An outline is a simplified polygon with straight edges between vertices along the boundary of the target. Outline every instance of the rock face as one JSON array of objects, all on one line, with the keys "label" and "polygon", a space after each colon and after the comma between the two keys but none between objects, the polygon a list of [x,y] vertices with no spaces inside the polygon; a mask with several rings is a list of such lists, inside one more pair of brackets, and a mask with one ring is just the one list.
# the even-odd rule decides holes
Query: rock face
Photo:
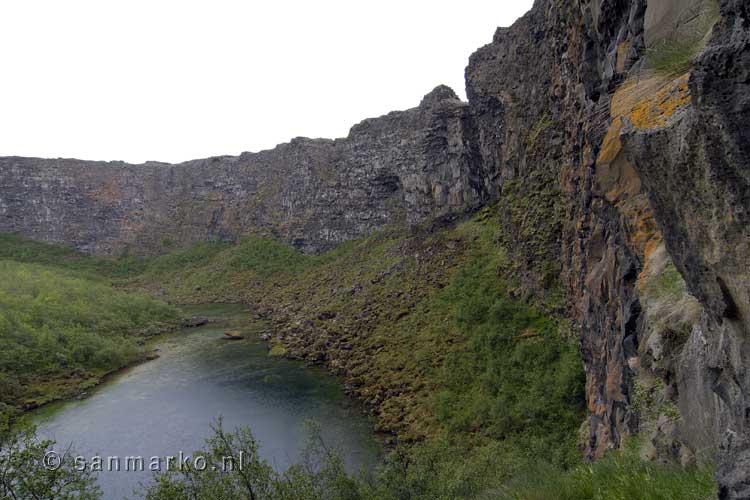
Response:
[{"label": "rock face", "polygon": [[470,145],[469,107],[448,88],[441,85],[425,97],[418,108],[364,121],[353,127],[348,138],[336,140],[295,139],[270,151],[192,161],[175,165],[156,163],[133,165],[117,162],[91,162],[64,159],[0,158],[0,231],[19,233],[42,241],[70,244],[88,253],[118,256],[126,252],[149,254],[213,238],[231,241],[248,232],[271,233],[307,252],[317,252],[349,239],[361,237],[386,224],[415,222],[425,218],[480,205],[488,199],[487,182],[472,171],[474,153]]},{"label": "rock face", "polygon": [[[519,272],[534,294],[546,293],[550,266],[560,275],[569,299],[570,313],[579,331],[587,378],[588,420],[582,430],[587,455],[594,458],[621,444],[623,436],[639,431],[647,436],[646,455],[688,463],[718,450],[718,475],[721,498],[750,498],[750,460],[749,347],[748,215],[750,208],[749,129],[742,124],[750,114],[749,6],[743,1],[663,2],[593,0],[573,2],[536,1],[534,9],[510,29],[498,29],[493,42],[472,56],[467,72],[467,90],[474,118],[482,171],[493,173],[499,187],[499,207],[504,210]],[[647,54],[688,46],[684,39],[700,28],[703,48],[693,63],[654,72]],[[559,197],[549,186],[560,185]]]},{"label": "rock face", "polygon": [[708,47],[696,59],[689,80],[690,103],[662,127],[645,131],[632,126],[623,137],[627,154],[637,169],[665,238],[666,246],[689,290],[704,306],[700,323],[693,328],[687,345],[699,346],[687,351],[676,372],[689,374],[680,408],[688,421],[701,414],[712,415],[707,420],[717,428],[720,439],[719,480],[722,498],[750,498],[750,306],[750,131],[746,125],[750,112],[750,7],[745,1],[728,0],[721,3],[721,17],[714,27]]},{"label": "rock face", "polygon": [[[717,456],[721,498],[750,498],[750,225],[750,129],[746,125],[750,110],[750,8],[745,0],[537,0],[532,10],[512,27],[498,29],[492,42],[471,56],[466,73],[468,103],[460,102],[449,88],[437,87],[417,108],[362,122],[343,140],[296,139],[271,151],[169,165],[80,162],[75,160],[0,159],[0,229],[47,241],[68,243],[97,254],[151,253],[209,238],[233,239],[255,230],[282,238],[307,252],[316,252],[392,223],[410,223],[496,201],[515,272],[529,295],[560,294],[568,299],[559,312],[569,315],[578,334],[586,371],[589,417],[582,430],[586,455],[593,459],[622,444],[623,437],[639,431],[648,438],[643,451],[650,456],[687,463],[703,456]],[[686,48],[684,38],[698,31],[695,59],[684,67],[668,57],[658,64],[648,58],[671,47]]]},{"label": "rock face", "polygon": [[[498,171],[501,205],[510,220],[518,203],[505,204],[509,190],[513,199],[550,190],[548,186],[559,186],[559,193],[550,192],[547,197],[561,200],[562,209],[544,211],[534,216],[509,244],[515,247],[515,260],[524,264],[527,288],[544,294],[551,280],[538,281],[540,263],[553,269],[570,296],[570,312],[580,332],[582,356],[587,370],[587,397],[590,414],[585,430],[585,452],[592,458],[601,456],[608,448],[619,446],[622,435],[636,429],[628,408],[633,376],[626,361],[637,355],[637,329],[640,310],[635,281],[641,264],[614,198],[609,199],[596,190],[597,158],[611,122],[609,110],[614,90],[643,51],[643,19],[646,9],[644,2],[589,1],[585,2],[537,2],[534,9],[510,29],[498,29],[493,42],[472,56],[467,72],[467,91],[477,122],[479,146],[485,169]],[[637,176],[633,175],[632,186],[623,185],[621,198],[629,200],[639,195]]]}]

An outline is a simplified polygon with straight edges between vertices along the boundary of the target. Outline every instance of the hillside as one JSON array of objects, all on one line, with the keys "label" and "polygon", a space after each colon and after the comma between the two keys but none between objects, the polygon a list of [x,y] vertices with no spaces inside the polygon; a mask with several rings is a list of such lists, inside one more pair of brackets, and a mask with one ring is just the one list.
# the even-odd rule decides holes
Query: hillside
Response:
[{"label": "hillside", "polygon": [[94,386],[107,374],[133,363],[146,360],[149,356],[145,343],[148,338],[180,326],[181,314],[177,309],[143,294],[114,289],[102,270],[109,263],[80,255],[73,251],[3,236],[0,240],[0,410],[5,405],[31,409],[56,399],[75,396]]},{"label": "hillside", "polygon": [[[41,340],[52,329],[58,343],[41,350],[0,329],[4,350],[3,377],[23,377],[23,382],[3,385],[21,392],[3,394],[3,401],[35,399],[34,404],[77,393],[97,383],[101,374],[142,357],[143,339],[163,329],[174,328],[179,317],[173,308],[147,298],[144,293],[180,303],[241,302],[252,306],[257,331],[269,342],[269,356],[282,356],[328,367],[375,418],[375,426],[393,453],[370,478],[338,478],[357,485],[357,495],[348,490],[343,498],[396,499],[407,493],[425,498],[534,498],[563,488],[572,499],[591,494],[629,494],[631,498],[651,498],[656,493],[703,500],[714,491],[710,463],[699,468],[652,464],[638,457],[638,440],[624,453],[610,455],[593,469],[581,461],[580,425],[585,413],[584,374],[575,339],[561,312],[558,290],[545,302],[522,294],[499,239],[497,207],[489,207],[470,217],[446,219],[428,226],[388,229],[313,257],[273,240],[249,236],[236,245],[209,243],[153,258],[118,260],[92,258],[67,249],[16,238],[4,238],[2,272],[14,280],[15,301],[4,300],[3,317],[12,322],[25,313],[28,318],[44,318],[44,324],[22,333]],[[26,361],[33,373],[10,363],[10,359]],[[156,490],[165,498],[176,498],[174,490]],[[642,411],[654,411],[651,402]]]}]

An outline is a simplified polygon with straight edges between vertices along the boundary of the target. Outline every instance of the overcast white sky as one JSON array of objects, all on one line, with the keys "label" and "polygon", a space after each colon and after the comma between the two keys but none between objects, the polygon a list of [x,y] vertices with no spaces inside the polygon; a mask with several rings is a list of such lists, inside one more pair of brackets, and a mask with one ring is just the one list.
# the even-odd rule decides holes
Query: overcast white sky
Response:
[{"label": "overcast white sky", "polygon": [[465,98],[463,72],[472,51],[491,41],[496,26],[507,26],[531,7],[532,0],[409,1],[405,0],[354,1],[124,0],[0,0],[0,155],[59,157],[137,162],[157,160],[174,162],[203,157],[267,149],[296,136],[340,137],[362,119],[416,106],[423,95],[442,82]]}]

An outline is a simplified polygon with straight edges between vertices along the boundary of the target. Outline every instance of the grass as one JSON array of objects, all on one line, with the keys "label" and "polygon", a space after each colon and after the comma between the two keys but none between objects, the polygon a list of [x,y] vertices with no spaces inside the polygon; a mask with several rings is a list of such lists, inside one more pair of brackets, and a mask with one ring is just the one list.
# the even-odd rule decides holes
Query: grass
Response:
[{"label": "grass", "polygon": [[707,466],[683,468],[676,465],[670,465],[641,460],[635,450],[638,446],[632,446],[627,450],[611,453],[596,462],[581,465],[566,471],[544,464],[531,467],[516,474],[513,479],[503,486],[494,498],[506,500],[545,500],[551,498],[562,500],[705,500],[716,498],[717,491],[712,468]]},{"label": "grass", "polygon": [[34,241],[13,234],[0,234],[0,261],[5,260],[47,265],[51,267],[73,271],[98,279],[103,277],[122,278],[141,272],[142,262],[135,259],[108,259],[84,255],[72,248],[59,245],[52,245]]},{"label": "grass", "polygon": [[[488,208],[460,223],[443,228],[388,229],[319,256],[306,256],[277,241],[249,236],[234,245],[212,241],[150,259],[117,261],[81,257],[64,250],[18,241],[19,248],[2,250],[28,263],[4,262],[6,273],[20,273],[25,284],[9,310],[27,314],[0,338],[21,351],[2,357],[4,377],[24,375],[31,381],[79,370],[90,376],[138,356],[138,339],[161,321],[167,324],[175,319],[173,309],[145,297],[143,291],[178,302],[244,302],[271,322],[272,354],[320,363],[339,376],[376,417],[376,427],[400,444],[371,480],[345,479],[361,499],[434,498],[700,498],[713,487],[709,471],[683,469],[643,462],[630,454],[616,453],[595,464],[581,464],[576,434],[585,414],[583,371],[576,344],[563,318],[558,315],[560,300],[550,268],[541,261],[525,269],[538,269],[537,281],[549,291],[538,297],[519,293],[515,264],[506,251],[501,217],[510,207]],[[559,228],[533,230],[529,221],[521,227],[537,256],[546,256]],[[669,269],[650,284],[658,295],[671,297],[677,288]],[[559,208],[548,204],[531,212],[531,221]],[[9,334],[28,322],[32,335],[13,338]],[[25,366],[11,364],[30,356],[41,356]],[[132,291],[113,289],[112,280]],[[4,283],[20,282],[17,277],[8,277]]]},{"label": "grass", "polygon": [[510,296],[509,282],[501,277],[506,258],[490,246],[478,245],[469,254],[468,260],[438,297],[439,308],[449,312],[449,327],[458,332],[463,345],[448,356],[441,372],[442,389],[438,394],[437,416],[452,433],[475,432],[487,437],[515,442],[530,456],[545,457],[561,465],[575,463],[578,459],[575,440],[584,412],[584,376],[576,343],[570,338],[562,336],[559,319]]},{"label": "grass", "polygon": [[689,12],[687,17],[694,19],[689,25],[677,30],[667,38],[659,42],[646,53],[649,66],[659,74],[676,76],[684,73],[689,70],[693,59],[705,45],[707,36],[720,16],[720,9],[718,0],[705,0],[695,12]]},{"label": "grass", "polygon": [[[32,407],[54,399],[71,395],[94,385],[102,375],[143,358],[145,354],[138,340],[175,327],[179,324],[180,314],[178,310],[142,294],[115,290],[105,279],[93,278],[90,272],[98,263],[86,264],[83,258],[64,262],[61,267],[4,260],[0,260],[0,383],[0,401],[6,404]],[[35,253],[42,260],[58,251],[50,248],[49,252]],[[73,270],[79,266],[86,271]]]}]

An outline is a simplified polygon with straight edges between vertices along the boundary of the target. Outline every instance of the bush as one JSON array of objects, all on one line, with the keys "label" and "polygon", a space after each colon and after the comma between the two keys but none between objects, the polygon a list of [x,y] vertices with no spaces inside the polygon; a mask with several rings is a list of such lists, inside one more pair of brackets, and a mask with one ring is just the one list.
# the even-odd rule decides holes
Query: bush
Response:
[{"label": "bush", "polygon": [[[527,460],[498,442],[473,448],[439,439],[407,449],[399,448],[390,454],[383,466],[370,475],[346,474],[339,452],[328,448],[313,426],[303,461],[282,473],[276,472],[258,456],[259,444],[247,427],[227,434],[219,423],[214,429],[214,436],[207,441],[208,447],[193,455],[206,457],[205,471],[192,468],[164,473],[157,477],[157,483],[147,491],[147,500],[261,499],[268,500],[413,500],[499,499],[514,500],[706,500],[717,496],[711,467],[687,468],[642,461],[633,447],[623,452],[614,452],[598,462],[579,465],[567,471],[541,460]],[[246,456],[243,470],[225,470],[221,457],[235,457]]]},{"label": "bush", "polygon": [[540,464],[529,468],[516,475],[501,491],[497,498],[511,500],[545,500],[549,498],[577,500],[621,499],[626,500],[707,500],[716,497],[717,493],[712,468],[708,466],[685,468],[675,465],[668,465],[640,460],[635,447],[621,452],[612,452],[602,459],[593,463],[578,466],[567,472],[546,464]]},{"label": "bush", "polygon": [[146,331],[177,327],[181,315],[177,309],[139,294],[115,290],[106,282],[77,271],[62,269],[36,264],[0,261],[0,378],[0,396],[5,403],[19,404],[26,398],[35,398],[38,404],[53,396],[39,388],[71,373],[84,373],[94,377],[123,366],[138,359],[143,354],[136,344],[137,337]]},{"label": "bush", "polygon": [[452,433],[463,432],[478,433],[487,437],[514,442],[530,456],[552,458],[556,464],[569,465],[579,460],[576,445],[576,435],[584,414],[584,374],[575,342],[561,335],[558,320],[510,296],[508,283],[499,277],[501,261],[497,253],[488,252],[475,256],[444,291],[441,298],[442,308],[451,312],[455,327],[466,340],[466,348],[449,354],[442,373],[443,390],[437,394],[436,414]]},{"label": "bush", "polygon": [[34,427],[24,422],[17,422],[9,412],[0,412],[0,498],[5,499],[70,500],[95,500],[101,498],[101,493],[90,470],[77,470],[71,450],[59,453],[60,462],[49,462],[57,467],[53,469],[47,466],[44,460],[48,452],[54,450],[55,442],[50,440],[39,440],[36,436]]}]

